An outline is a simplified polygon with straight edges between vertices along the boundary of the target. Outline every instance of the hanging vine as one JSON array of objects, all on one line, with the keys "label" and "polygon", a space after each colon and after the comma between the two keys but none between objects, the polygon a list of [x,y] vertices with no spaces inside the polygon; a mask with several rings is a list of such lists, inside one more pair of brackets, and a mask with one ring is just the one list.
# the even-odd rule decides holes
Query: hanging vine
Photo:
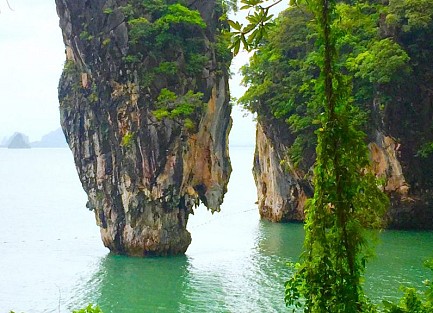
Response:
[{"label": "hanging vine", "polygon": [[[365,143],[365,134],[359,130],[360,122],[354,119],[357,108],[352,104],[350,78],[342,74],[336,63],[337,58],[336,43],[337,36],[333,31],[332,25],[338,21],[335,0],[315,0],[306,2],[306,6],[313,15],[318,36],[316,43],[318,52],[315,61],[320,69],[320,75],[314,88],[322,108],[321,112],[316,121],[320,126],[316,132],[317,137],[316,158],[314,169],[314,197],[309,200],[305,209],[306,217],[305,225],[306,235],[301,262],[295,265],[295,274],[286,284],[285,300],[287,305],[296,308],[302,307],[305,312],[367,312],[373,310],[363,292],[361,278],[370,252],[367,228],[378,227],[388,202],[375,177],[369,169],[368,149]],[[263,5],[263,1],[253,0],[243,0],[243,8],[252,10],[250,16],[248,25],[244,26],[237,22],[230,23],[233,29],[232,38],[232,49],[236,55],[241,45],[250,49],[255,47],[266,36],[267,28],[272,23],[269,11],[273,4]]]}]

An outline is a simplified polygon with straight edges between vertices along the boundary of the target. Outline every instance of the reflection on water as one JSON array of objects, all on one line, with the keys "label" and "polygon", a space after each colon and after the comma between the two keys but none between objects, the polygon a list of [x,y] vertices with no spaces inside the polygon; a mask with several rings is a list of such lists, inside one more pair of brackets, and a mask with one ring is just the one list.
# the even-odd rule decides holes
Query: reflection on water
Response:
[{"label": "reflection on water", "polygon": [[[296,261],[300,253],[304,236],[302,224],[274,224],[263,221],[257,223],[250,241],[244,241],[242,246],[234,237],[231,243],[223,236],[223,241],[215,240],[213,243],[218,250],[206,250],[206,247],[197,247],[183,257],[139,259],[107,255],[102,260],[92,279],[79,287],[79,291],[87,295],[75,304],[71,307],[82,306],[89,302],[98,303],[106,313],[129,313],[141,311],[150,312],[287,312],[284,303],[284,283],[292,273],[285,263]],[[395,300],[401,296],[399,289],[401,284],[421,286],[421,282],[429,273],[421,268],[421,260],[430,256],[433,249],[433,233],[387,231],[380,235],[381,242],[377,250],[377,256],[368,266],[366,278],[366,291],[374,301],[380,303],[384,298]],[[207,226],[212,229],[215,225]]]},{"label": "reflection on water", "polygon": [[[299,252],[303,237],[302,224],[273,224],[263,221],[256,226],[251,246],[246,245],[213,253],[194,252],[182,257],[140,259],[108,255],[101,260],[99,267],[91,279],[78,287],[77,293],[82,293],[81,297],[77,296],[75,303],[68,303],[71,308],[85,305],[87,303],[98,303],[105,312],[131,313],[144,310],[149,312],[285,312],[283,283],[291,274],[285,263],[295,260]],[[231,242],[225,242],[226,247]]]},{"label": "reflection on water", "polygon": [[[140,312],[234,312],[287,312],[284,303],[284,283],[292,274],[285,263],[296,261],[300,253],[304,236],[302,224],[274,224],[260,220],[257,211],[254,181],[251,176],[252,148],[231,149],[233,172],[221,212],[213,215],[200,206],[190,218],[188,228],[192,235],[192,243],[184,257],[138,259],[110,255],[102,246],[92,213],[85,209],[86,198],[79,184],[69,150],[58,149],[15,151],[0,149],[0,178],[7,177],[7,183],[2,183],[0,190],[0,213],[5,222],[0,230],[0,313],[13,311],[26,313],[55,312],[68,312],[91,303],[99,304],[105,313]],[[431,277],[428,271],[422,267],[422,260],[433,255],[433,233],[386,231],[381,234],[376,258],[367,266],[366,291],[377,302],[386,295],[394,299],[400,296],[399,285],[403,284],[420,286],[423,279]]]},{"label": "reflection on water", "polygon": [[161,258],[151,258],[147,259],[131,258],[119,256],[108,255],[101,261],[99,271],[95,273],[94,277],[88,284],[91,288],[88,292],[86,302],[98,303],[104,310],[104,312],[137,312],[137,309],[146,309],[147,312],[179,312],[182,306],[188,306],[190,302],[187,296],[190,292],[190,287],[188,270],[189,264],[187,257]]}]

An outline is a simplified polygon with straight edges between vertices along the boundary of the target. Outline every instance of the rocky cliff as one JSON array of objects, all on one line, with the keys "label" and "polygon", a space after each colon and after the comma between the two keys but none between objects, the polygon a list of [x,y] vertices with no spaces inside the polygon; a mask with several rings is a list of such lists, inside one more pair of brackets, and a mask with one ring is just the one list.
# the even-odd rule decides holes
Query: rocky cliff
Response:
[{"label": "rocky cliff", "polygon": [[[433,229],[433,200],[432,167],[433,161],[431,157],[423,158],[417,154],[421,138],[425,138],[420,129],[428,129],[427,125],[433,123],[433,118],[425,125],[420,125],[425,118],[424,113],[411,128],[405,128],[395,127],[398,133],[388,130],[394,126],[385,124],[380,128],[373,129],[369,136],[369,147],[373,170],[378,177],[385,180],[385,190],[391,201],[390,207],[387,213],[385,223],[387,227],[399,229]],[[287,139],[287,127],[277,127],[279,122],[274,119],[265,119],[258,122],[253,172],[257,189],[259,210],[261,217],[275,222],[302,221],[304,217],[303,209],[306,199],[314,193],[310,181],[311,167],[297,168],[293,167],[288,157],[292,141]],[[421,113],[432,109],[432,100],[415,103]],[[409,115],[402,114],[395,123],[402,125],[408,124]],[[307,156],[310,160],[313,156],[310,150]],[[412,123],[416,120],[411,117]],[[310,167],[314,164],[310,161]]]},{"label": "rocky cliff", "polygon": [[[391,199],[391,204],[386,217],[386,225],[391,228],[408,229],[433,229],[433,134],[432,130],[433,120],[433,74],[428,56],[433,51],[431,32],[433,24],[429,18],[425,24],[411,22],[406,15],[408,9],[389,7],[390,16],[381,16],[380,29],[373,29],[371,38],[360,38],[359,34],[365,34],[366,30],[355,32],[351,36],[369,46],[367,50],[359,46],[353,51],[363,51],[361,66],[345,69],[353,79],[353,94],[367,122],[364,126],[371,157],[373,171],[385,182],[384,189]],[[314,127],[304,125],[312,125],[311,110],[318,109],[306,103],[315,103],[313,77],[317,77],[318,69],[305,58],[314,47],[306,25],[309,16],[296,10],[288,10],[280,19],[278,27],[269,41],[269,47],[265,46],[251,60],[250,66],[243,71],[249,90],[241,101],[258,116],[256,151],[253,171],[257,187],[259,209],[262,217],[274,221],[299,221],[303,219],[303,206],[306,198],[313,193],[309,183],[315,156],[311,144]],[[361,13],[346,6],[342,25],[355,11],[363,28],[378,24],[370,13],[363,21]],[[296,164],[295,142],[299,137],[304,144],[301,163]],[[353,63],[355,59],[350,49],[354,43],[349,41],[344,48],[351,53]],[[414,7],[409,9],[425,17],[423,9]],[[396,17],[393,26],[384,20]],[[368,55],[370,64],[362,59]],[[381,48],[375,52],[375,45]]]},{"label": "rocky cliff", "polygon": [[228,84],[228,69],[231,57],[219,33],[225,26],[219,19],[223,13],[222,4],[218,1],[95,0],[89,1],[55,0],[66,49],[66,62],[59,86],[59,96],[62,127],[73,154],[80,180],[88,196],[88,208],[94,211],[104,244],[114,253],[142,256],[184,253],[191,241],[190,233],[186,229],[189,214],[201,200],[211,211],[218,211],[222,202],[231,170],[227,138],[231,125]]},{"label": "rocky cliff", "polygon": [[304,218],[303,208],[307,199],[313,195],[313,190],[311,184],[308,179],[305,179],[305,173],[299,169],[296,170],[289,167],[290,160],[288,158],[289,142],[291,142],[290,134],[287,130],[287,125],[282,121],[266,119],[261,118],[257,123],[256,138],[256,147],[254,157],[253,174],[257,188],[259,212],[261,217],[275,222],[286,221],[302,221]]}]

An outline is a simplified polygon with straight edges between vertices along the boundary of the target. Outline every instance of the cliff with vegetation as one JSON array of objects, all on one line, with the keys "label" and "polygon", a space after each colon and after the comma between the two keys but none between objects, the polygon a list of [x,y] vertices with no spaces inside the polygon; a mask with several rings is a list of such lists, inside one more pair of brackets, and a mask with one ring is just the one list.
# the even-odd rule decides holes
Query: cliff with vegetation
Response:
[{"label": "cliff with vegetation", "polygon": [[[433,52],[433,1],[394,0],[385,5],[376,2],[358,1],[354,4],[338,3],[337,8],[342,18],[334,25],[339,37],[336,43],[339,54],[339,67],[348,79],[352,79],[351,95],[356,107],[352,114],[356,115],[365,133],[370,150],[371,170],[384,181],[381,187],[390,196],[391,204],[386,217],[387,226],[394,228],[433,229],[433,130],[433,71],[429,57]],[[317,64],[318,47],[315,43],[316,31],[306,8],[299,7],[285,12],[280,16],[274,29],[243,70],[245,83],[249,89],[241,99],[245,107],[257,114],[258,118],[256,150],[253,170],[257,186],[260,215],[272,221],[302,221],[305,199],[312,195],[311,172],[315,157],[315,132],[319,131],[315,117],[322,112],[315,85],[319,72]]]},{"label": "cliff with vegetation", "polygon": [[231,124],[229,100],[228,71],[231,55],[224,40],[220,34],[225,25],[220,18],[226,9],[221,1],[117,0],[78,1],[72,0],[55,0],[66,49],[66,62],[59,86],[59,96],[62,127],[73,154],[81,183],[88,196],[88,208],[94,211],[104,244],[115,253],[141,256],[184,253],[191,241],[190,233],[186,229],[189,214],[193,213],[193,209],[200,201],[213,211],[219,211],[231,171],[227,139]]}]

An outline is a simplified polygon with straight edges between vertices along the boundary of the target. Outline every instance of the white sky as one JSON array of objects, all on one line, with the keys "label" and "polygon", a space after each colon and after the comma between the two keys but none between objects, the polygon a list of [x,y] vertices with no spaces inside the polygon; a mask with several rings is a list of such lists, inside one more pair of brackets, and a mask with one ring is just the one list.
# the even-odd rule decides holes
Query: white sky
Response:
[{"label": "white sky", "polygon": [[37,140],[45,134],[59,127],[59,119],[57,93],[57,86],[65,58],[61,32],[59,27],[54,0],[8,0],[14,11],[10,11],[5,0],[0,0],[0,139],[17,131],[22,132],[30,137],[31,142]]},{"label": "white sky", "polygon": [[[8,0],[13,10],[9,9],[5,0],[0,0],[0,142],[4,137],[12,135],[16,131],[24,133],[33,141],[39,140],[45,134],[60,127],[58,105],[57,88],[65,57],[63,42],[54,0]],[[255,137],[255,128],[252,116],[242,117],[246,114],[237,105],[233,110],[234,125],[231,132],[230,141],[231,145],[254,145]],[[239,98],[242,94],[244,88],[240,86],[240,75],[235,75],[230,84],[232,95]],[[246,53],[242,53],[234,60],[232,71],[237,74],[239,67],[247,61],[248,57]]]}]

